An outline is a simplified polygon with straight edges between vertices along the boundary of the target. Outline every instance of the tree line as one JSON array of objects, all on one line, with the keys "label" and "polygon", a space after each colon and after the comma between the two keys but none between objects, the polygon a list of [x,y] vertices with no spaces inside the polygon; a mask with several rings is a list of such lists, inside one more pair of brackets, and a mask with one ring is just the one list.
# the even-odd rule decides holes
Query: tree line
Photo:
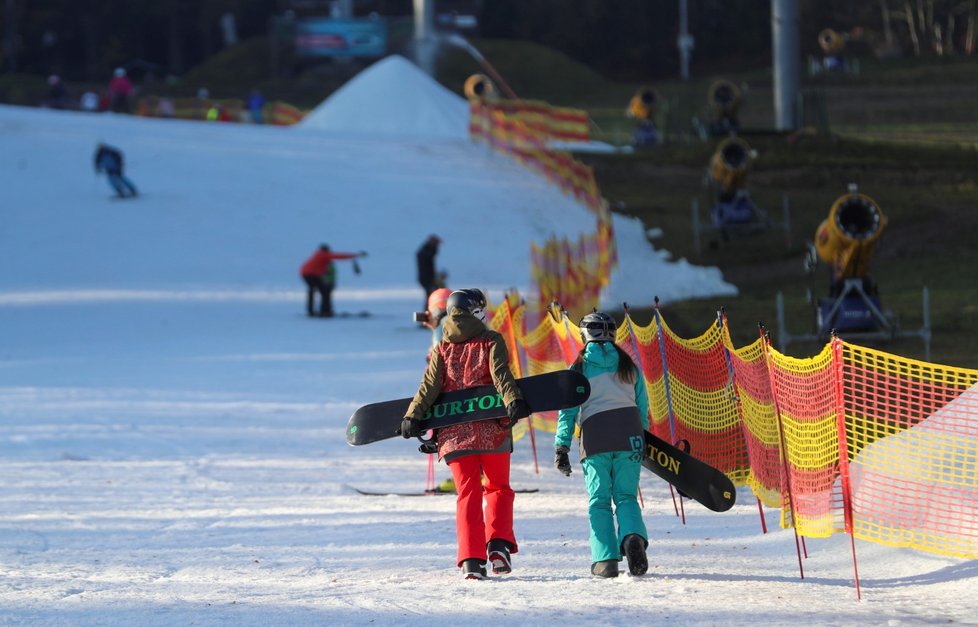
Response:
[{"label": "tree line", "polygon": [[[103,80],[116,65],[178,77],[233,42],[228,40],[267,36],[273,18],[291,11],[299,15],[329,15],[331,0],[156,0],[150,3],[127,0],[3,0],[0,9],[0,67],[5,73],[60,74],[70,80]],[[644,80],[675,76],[678,70],[679,0],[475,0],[461,3],[442,0],[441,6],[460,5],[478,12],[480,37],[527,40],[552,47],[616,80]],[[971,55],[975,53],[977,0],[798,0],[802,54],[818,54],[818,32],[832,28],[865,51],[881,55]],[[762,67],[771,62],[770,0],[688,0],[688,30],[693,37],[692,66],[718,71],[736,67]],[[413,0],[352,0],[354,16],[376,14],[403,17],[413,13]]]}]

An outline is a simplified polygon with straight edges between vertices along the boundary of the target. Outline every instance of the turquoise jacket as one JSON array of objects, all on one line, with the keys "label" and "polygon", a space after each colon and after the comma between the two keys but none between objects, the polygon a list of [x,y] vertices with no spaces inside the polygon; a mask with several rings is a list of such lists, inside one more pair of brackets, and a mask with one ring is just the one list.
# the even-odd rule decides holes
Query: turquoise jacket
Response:
[{"label": "turquoise jacket", "polygon": [[[587,401],[581,406],[559,411],[557,428],[554,441],[555,447],[562,446],[569,448],[575,432],[575,425],[581,425],[583,431],[589,419],[600,414],[599,420],[615,415],[616,411],[631,408],[637,408],[642,427],[647,431],[649,424],[648,413],[649,407],[646,389],[641,372],[636,372],[634,384],[625,383],[616,376],[619,360],[619,355],[613,344],[606,342],[590,342],[585,346],[583,360],[583,374],[589,379],[591,386],[591,393]],[[609,421],[609,426],[616,421]]]}]

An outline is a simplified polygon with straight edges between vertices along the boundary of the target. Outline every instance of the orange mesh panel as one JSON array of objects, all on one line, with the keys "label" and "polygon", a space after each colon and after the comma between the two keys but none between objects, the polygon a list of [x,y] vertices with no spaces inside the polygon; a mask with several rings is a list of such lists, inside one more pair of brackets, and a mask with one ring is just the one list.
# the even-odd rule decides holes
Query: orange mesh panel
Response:
[{"label": "orange mesh panel", "polygon": [[731,350],[730,356],[735,376],[737,395],[739,401],[749,464],[749,472],[745,480],[757,498],[770,507],[781,507],[784,488],[780,441],[771,385],[764,355],[764,341],[759,339],[752,344],[736,350]]},{"label": "orange mesh panel", "polygon": [[498,332],[502,335],[506,343],[511,370],[516,378],[523,377],[517,338],[517,333],[509,298],[505,298],[499,306],[491,309],[491,318],[489,322],[489,328]]},{"label": "orange mesh panel", "polygon": [[842,383],[846,441],[854,536],[886,545],[911,547],[939,554],[975,558],[978,554],[978,371],[941,366],[898,357],[883,352],[843,343]]},{"label": "orange mesh panel", "polygon": [[[546,315],[537,327],[520,338],[520,343],[524,349],[527,363],[526,376],[566,369],[576,357],[577,351],[575,347],[574,338],[570,337],[562,321],[557,321],[552,315]],[[556,431],[557,412],[539,412],[533,415],[534,427],[553,433]]]},{"label": "orange mesh panel", "polygon": [[713,324],[704,334],[692,339],[680,339],[662,319],[662,327],[665,350],[665,365],[668,373],[669,389],[675,424],[675,438],[689,441],[691,454],[730,475],[742,478],[747,475],[748,460],[747,451],[724,346],[722,328]]},{"label": "orange mesh panel", "polygon": [[674,441],[669,420],[669,415],[659,341],[658,326],[653,318],[646,327],[638,326],[630,316],[626,316],[627,327],[634,336],[634,342],[619,342],[620,346],[625,350],[642,369],[649,403],[650,421],[650,431],[666,441]]},{"label": "orange mesh panel", "polygon": [[798,534],[811,537],[826,537],[837,531],[844,531],[844,507],[841,483],[838,479],[839,469],[838,430],[836,415],[835,377],[831,346],[827,344],[818,356],[807,359],[799,359],[786,356],[769,347],[769,367],[783,434],[787,488],[789,492],[791,511],[782,511],[782,526],[788,525],[786,515],[792,515]]}]

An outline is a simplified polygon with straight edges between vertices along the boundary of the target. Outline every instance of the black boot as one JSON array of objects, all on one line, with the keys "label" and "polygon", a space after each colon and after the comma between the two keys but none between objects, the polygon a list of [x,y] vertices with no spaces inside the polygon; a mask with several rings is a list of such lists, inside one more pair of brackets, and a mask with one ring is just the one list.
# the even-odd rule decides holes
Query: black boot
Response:
[{"label": "black boot", "polygon": [[629,534],[623,539],[621,549],[626,558],[630,574],[634,576],[640,576],[645,574],[648,569],[648,562],[646,552],[646,540],[637,534]]},{"label": "black boot", "polygon": [[510,551],[512,547],[511,543],[505,540],[499,539],[491,539],[487,545],[488,561],[492,566],[493,574],[503,574],[510,573],[512,570]]},{"label": "black boot", "polygon": [[596,576],[606,578],[612,578],[617,577],[619,573],[617,560],[603,560],[592,564],[591,573]]},{"label": "black boot", "polygon": [[475,558],[470,558],[462,561],[461,565],[463,577],[465,579],[472,579],[479,580],[488,578],[485,564],[482,560]]}]

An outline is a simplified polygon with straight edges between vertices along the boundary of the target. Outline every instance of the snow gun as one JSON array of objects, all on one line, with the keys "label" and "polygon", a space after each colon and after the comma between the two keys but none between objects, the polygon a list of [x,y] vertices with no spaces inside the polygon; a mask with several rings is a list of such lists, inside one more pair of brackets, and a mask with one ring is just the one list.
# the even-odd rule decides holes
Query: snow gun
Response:
[{"label": "snow gun", "polygon": [[818,257],[831,266],[834,282],[852,278],[864,278],[868,273],[870,263],[875,253],[875,246],[886,224],[887,220],[878,204],[871,198],[858,192],[856,184],[850,184],[848,193],[838,198],[831,207],[828,217],[817,228],[815,238],[815,246]]},{"label": "snow gun", "polygon": [[652,120],[655,113],[655,108],[661,100],[661,99],[654,89],[648,87],[644,87],[639,89],[630,101],[626,113],[626,117],[641,120]]},{"label": "snow gun", "polygon": [[713,109],[715,123],[719,125],[729,125],[733,127],[737,127],[737,112],[742,100],[742,89],[727,79],[721,79],[712,83],[708,90],[708,100]]},{"label": "snow gun", "polygon": [[833,56],[842,52],[850,36],[845,33],[841,33],[829,28],[825,28],[818,35],[818,41],[819,45],[825,54]]},{"label": "snow gun", "polygon": [[738,137],[729,137],[720,142],[711,159],[710,166],[710,177],[721,189],[723,194],[731,194],[744,186],[748,172],[757,154],[746,141]]},{"label": "snow gun", "polygon": [[486,76],[482,74],[474,74],[467,79],[464,84],[464,93],[467,99],[471,102],[475,101],[482,102],[495,98],[496,91],[493,82]]}]

